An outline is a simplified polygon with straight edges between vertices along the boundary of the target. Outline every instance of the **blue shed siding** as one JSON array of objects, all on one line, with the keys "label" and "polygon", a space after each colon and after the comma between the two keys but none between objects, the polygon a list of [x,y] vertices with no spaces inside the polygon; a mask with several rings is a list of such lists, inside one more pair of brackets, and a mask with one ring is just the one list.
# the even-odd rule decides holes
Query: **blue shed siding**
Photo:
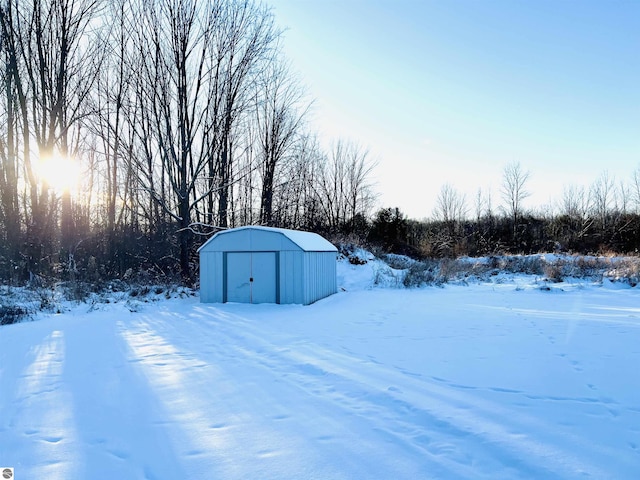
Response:
[{"label": "blue shed siding", "polygon": [[309,304],[328,296],[337,292],[336,261],[336,252],[304,252],[304,297],[302,303]]},{"label": "blue shed siding", "polygon": [[200,298],[202,302],[209,303],[219,303],[223,302],[223,252],[213,251],[209,252],[200,252]]},{"label": "blue shed siding", "polygon": [[205,303],[214,303],[227,301],[225,293],[229,279],[225,271],[226,265],[225,256],[233,253],[272,252],[276,254],[276,267],[273,281],[276,286],[276,302],[284,304],[309,304],[337,292],[336,261],[337,249],[319,235],[304,232],[264,227],[241,227],[221,232],[214,236],[199,249],[200,257],[200,273],[201,301]]},{"label": "blue shed siding", "polygon": [[295,303],[304,303],[304,269],[303,260],[304,252],[298,251],[282,251],[280,254],[280,303],[284,304]]}]

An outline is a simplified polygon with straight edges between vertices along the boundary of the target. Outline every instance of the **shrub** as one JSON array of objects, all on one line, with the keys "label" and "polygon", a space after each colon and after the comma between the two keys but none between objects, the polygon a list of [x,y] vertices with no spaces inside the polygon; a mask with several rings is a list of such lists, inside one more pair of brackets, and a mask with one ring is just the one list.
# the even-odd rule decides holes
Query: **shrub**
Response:
[{"label": "shrub", "polygon": [[603,275],[612,281],[621,281],[626,283],[633,287],[634,287],[640,283],[640,259],[636,258],[627,258],[617,261],[614,267]]},{"label": "shrub", "polygon": [[598,257],[586,256],[576,256],[571,264],[569,275],[578,278],[592,278],[594,277],[601,278],[604,270],[610,268],[611,264],[610,259]]},{"label": "shrub", "polygon": [[450,259],[444,258],[439,263],[439,276],[443,282],[447,282],[468,277],[473,269],[473,265],[458,259]]},{"label": "shrub", "polygon": [[544,260],[539,256],[507,256],[503,258],[504,264],[503,269],[508,272],[513,273],[522,273],[532,275],[542,275],[545,264]]},{"label": "shrub", "polygon": [[367,260],[356,255],[350,255],[348,258],[349,263],[353,265],[363,265],[367,263]]},{"label": "shrub", "polygon": [[393,254],[387,254],[382,257],[382,260],[389,266],[394,269],[402,270],[410,268],[410,266],[416,263],[417,261],[409,257],[403,255]]},{"label": "shrub", "polygon": [[558,283],[563,281],[563,271],[564,263],[560,261],[557,261],[552,263],[547,264],[544,266],[544,270],[545,278],[554,283]]},{"label": "shrub", "polygon": [[381,264],[383,265],[374,265],[373,278],[373,284],[377,286],[394,287],[398,287],[400,284],[400,279],[398,275],[387,265]]},{"label": "shrub", "polygon": [[403,285],[408,288],[437,284],[439,285],[443,283],[439,277],[433,265],[429,265],[424,262],[414,262],[407,270],[403,279]]},{"label": "shrub", "polygon": [[14,305],[0,305],[0,325],[8,325],[20,322],[22,320],[28,317],[29,313],[25,307]]}]

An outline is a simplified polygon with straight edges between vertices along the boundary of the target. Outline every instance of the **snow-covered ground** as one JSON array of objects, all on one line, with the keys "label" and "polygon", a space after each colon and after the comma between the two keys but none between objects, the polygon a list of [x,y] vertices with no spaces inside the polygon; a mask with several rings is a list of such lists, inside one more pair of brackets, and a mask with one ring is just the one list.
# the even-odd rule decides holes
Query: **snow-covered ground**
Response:
[{"label": "snow-covered ground", "polygon": [[534,277],[515,276],[490,283],[411,289],[370,287],[384,277],[377,262],[355,267],[343,261],[338,278],[345,291],[310,306],[248,305],[202,305],[193,297],[132,306],[123,302],[104,304],[90,313],[86,304],[59,315],[40,315],[36,321],[0,327],[0,467],[14,467],[17,480],[38,479],[493,479],[529,478],[558,479],[640,479],[640,289],[615,284],[561,283],[540,289]]}]

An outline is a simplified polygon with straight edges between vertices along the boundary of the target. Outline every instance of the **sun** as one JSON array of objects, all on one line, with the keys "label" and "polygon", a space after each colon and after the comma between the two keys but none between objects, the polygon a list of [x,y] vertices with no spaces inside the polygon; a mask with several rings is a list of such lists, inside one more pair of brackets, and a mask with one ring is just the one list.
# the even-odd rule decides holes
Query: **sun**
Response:
[{"label": "sun", "polygon": [[47,184],[51,188],[58,193],[70,192],[76,188],[79,178],[79,168],[77,162],[70,158],[59,155],[55,155],[45,159],[39,163],[39,173],[41,180]]}]

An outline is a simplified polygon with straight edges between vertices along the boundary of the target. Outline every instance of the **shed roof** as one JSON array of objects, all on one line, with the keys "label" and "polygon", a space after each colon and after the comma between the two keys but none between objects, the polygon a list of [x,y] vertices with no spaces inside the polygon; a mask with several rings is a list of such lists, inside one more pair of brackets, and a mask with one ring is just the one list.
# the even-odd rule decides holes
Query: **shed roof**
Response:
[{"label": "shed roof", "polygon": [[206,245],[215,239],[236,232],[247,230],[262,231],[280,234],[286,237],[303,251],[318,252],[328,251],[333,252],[337,252],[337,248],[331,243],[316,233],[303,231],[279,228],[260,226],[245,226],[221,231],[213,236],[198,249],[198,251],[202,250]]}]

